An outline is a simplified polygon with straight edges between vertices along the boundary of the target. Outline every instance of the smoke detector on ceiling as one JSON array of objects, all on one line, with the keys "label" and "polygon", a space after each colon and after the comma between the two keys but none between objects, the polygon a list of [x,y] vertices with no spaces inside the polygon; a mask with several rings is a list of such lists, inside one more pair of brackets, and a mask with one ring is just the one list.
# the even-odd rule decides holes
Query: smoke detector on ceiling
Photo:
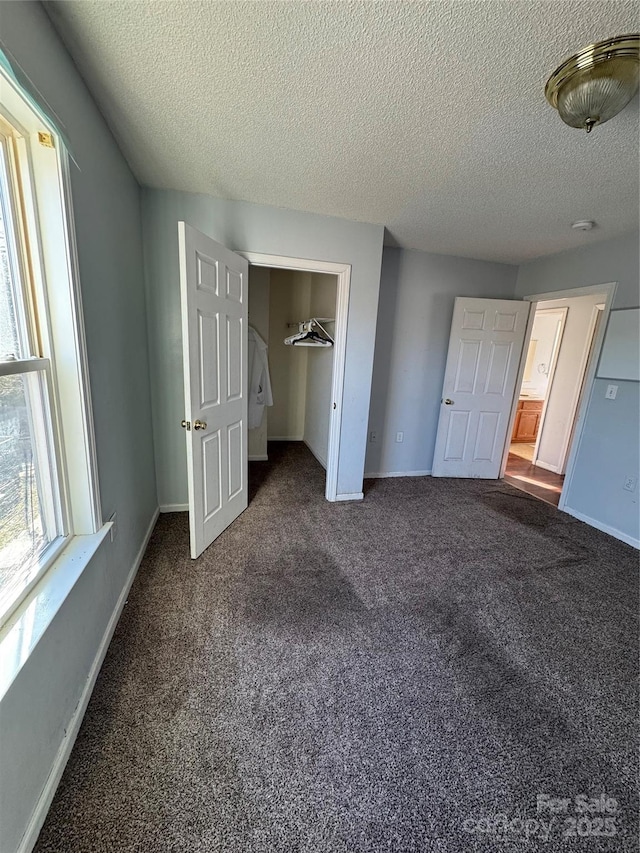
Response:
[{"label": "smoke detector on ceiling", "polygon": [[572,229],[582,231],[589,231],[593,229],[595,225],[595,222],[590,220],[581,220],[575,222],[571,224]]}]

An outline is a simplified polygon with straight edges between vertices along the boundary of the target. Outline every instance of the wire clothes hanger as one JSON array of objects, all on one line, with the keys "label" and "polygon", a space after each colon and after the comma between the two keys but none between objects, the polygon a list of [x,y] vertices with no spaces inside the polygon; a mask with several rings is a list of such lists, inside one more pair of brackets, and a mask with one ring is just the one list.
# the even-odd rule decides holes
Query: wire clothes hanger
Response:
[{"label": "wire clothes hanger", "polygon": [[284,339],[284,343],[288,345],[312,347],[328,347],[333,346],[334,342],[333,338],[322,324],[330,322],[335,322],[335,318],[313,318],[299,323],[290,323],[289,326],[298,326],[298,333]]}]

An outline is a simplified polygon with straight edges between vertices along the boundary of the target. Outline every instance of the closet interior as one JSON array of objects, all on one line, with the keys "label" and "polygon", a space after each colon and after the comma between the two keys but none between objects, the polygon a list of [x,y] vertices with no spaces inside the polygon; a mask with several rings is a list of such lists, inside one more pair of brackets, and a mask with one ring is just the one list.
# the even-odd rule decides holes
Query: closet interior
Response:
[{"label": "closet interior", "polygon": [[268,461],[268,442],[283,441],[303,442],[326,471],[327,463],[334,349],[337,279],[336,275],[252,266],[249,271],[249,324],[266,344],[272,400],[272,405],[265,406],[260,423],[248,431],[248,447],[249,461]]}]

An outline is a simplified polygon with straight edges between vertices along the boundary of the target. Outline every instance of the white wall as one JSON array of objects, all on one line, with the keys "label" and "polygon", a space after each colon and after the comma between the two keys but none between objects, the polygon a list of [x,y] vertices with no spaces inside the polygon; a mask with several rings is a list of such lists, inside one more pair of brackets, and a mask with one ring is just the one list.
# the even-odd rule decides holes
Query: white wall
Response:
[{"label": "white wall", "polygon": [[278,269],[273,269],[271,275],[269,348],[270,370],[274,404],[269,410],[268,440],[289,440],[302,441],[304,432],[307,364],[308,349],[284,345],[285,338],[297,332],[297,326],[289,328],[288,324],[306,319],[309,314],[310,273]]},{"label": "white wall", "polygon": [[[623,489],[625,476],[640,477],[639,445],[640,441],[639,413],[640,409],[639,382],[620,381],[616,400],[605,400],[606,389],[611,380],[596,379],[589,394],[582,438],[578,446],[573,477],[567,492],[565,509],[636,544],[640,538],[638,485],[632,493]],[[529,263],[520,267],[515,291],[520,296],[611,282],[618,282],[613,308],[637,307],[640,303],[639,281],[640,275],[638,233],[599,243]]]},{"label": "white wall", "polygon": [[118,532],[114,543],[104,543],[67,598],[0,703],[0,850],[4,853],[16,851],[59,752],[69,738],[68,730],[111,620],[157,506],[153,458],[147,338],[142,257],[140,191],[109,130],[39,2],[0,3],[0,39],[60,118],[72,143],[79,167],[70,169],[96,435],[102,509],[105,518],[118,511]]},{"label": "white wall", "polygon": [[564,473],[564,465],[584,376],[584,371],[591,344],[597,305],[605,302],[607,293],[541,302],[538,306],[546,308],[568,308],[567,315],[552,385],[549,393],[538,444],[537,463],[550,470],[560,474]]},{"label": "white wall", "polygon": [[[330,348],[307,349],[306,401],[304,427],[304,441],[325,468],[327,463],[334,349]],[[310,290],[309,317],[328,317],[335,318],[337,289],[337,276],[321,274],[311,274]],[[333,335],[335,328],[335,324],[326,324],[327,331]]]},{"label": "white wall", "polygon": [[[422,473],[431,471],[454,299],[458,296],[495,298],[513,298],[517,268],[512,266],[408,250],[384,248],[369,430],[377,430],[377,443],[368,443],[366,469],[369,474]],[[395,443],[397,431],[404,432],[404,443]]]},{"label": "white wall", "polygon": [[183,435],[179,425],[183,409],[183,391],[177,235],[177,221],[183,220],[232,249],[351,264],[351,275],[340,456],[338,467],[338,494],[359,494],[362,489],[382,252],[383,227],[316,215],[180,192],[144,189],[143,194],[143,218],[152,382],[153,423],[159,498],[161,504],[187,504],[186,455]]},{"label": "white wall", "polygon": [[[249,276],[248,319],[250,324],[258,333],[263,340],[269,345],[269,311],[270,289],[270,269],[249,265]],[[269,407],[265,407],[261,423],[258,427],[248,430],[248,455],[250,460],[267,459],[267,436]],[[267,355],[271,356],[268,350]]]}]

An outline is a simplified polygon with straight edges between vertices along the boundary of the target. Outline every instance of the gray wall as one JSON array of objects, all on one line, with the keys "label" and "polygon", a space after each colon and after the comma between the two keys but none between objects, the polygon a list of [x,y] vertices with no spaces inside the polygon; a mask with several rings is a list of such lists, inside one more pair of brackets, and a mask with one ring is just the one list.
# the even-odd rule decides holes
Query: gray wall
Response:
[{"label": "gray wall", "polygon": [[202,232],[233,249],[351,264],[351,288],[349,308],[341,453],[338,474],[338,492],[347,494],[361,491],[365,452],[383,238],[383,227],[195,194],[157,190],[143,190],[143,214],[150,346],[154,436],[160,505],[187,503],[186,454],[180,421],[184,415],[177,234],[177,222],[183,219]]},{"label": "gray wall", "polygon": [[[620,381],[616,401],[606,400],[604,396],[610,380],[596,379],[590,392],[581,441],[578,447],[573,478],[567,496],[566,508],[595,523],[609,528],[637,542],[640,537],[639,522],[638,485],[633,493],[622,488],[626,476],[640,477],[638,451],[640,439],[639,418],[640,405],[639,382]],[[519,296],[606,283],[615,281],[618,285],[613,308],[637,307],[640,303],[639,281],[640,275],[638,233],[626,237],[596,243],[592,245],[528,263],[520,268],[516,288]]]},{"label": "gray wall", "polygon": [[[424,473],[431,469],[454,296],[514,298],[616,281],[618,285],[613,308],[637,307],[640,303],[639,241],[637,233],[542,259],[517,267],[404,250],[385,248],[383,259],[369,429],[377,431],[378,441],[367,445],[366,470],[367,474]],[[622,488],[626,476],[638,477],[639,413],[639,383],[620,381],[616,402],[603,399],[608,380],[596,379],[590,392],[582,440],[578,448],[573,480],[567,495],[567,509],[600,526],[637,541],[639,512],[638,489],[630,493]],[[404,443],[395,443],[396,432],[404,431]]]},{"label": "gray wall", "polygon": [[[11,767],[11,788],[20,794],[15,802],[2,798],[0,817],[1,849],[9,853],[15,849],[48,775],[72,713],[77,704],[97,650],[157,505],[152,443],[148,358],[142,260],[140,191],[99,112],[39,2],[0,3],[0,39],[61,118],[72,144],[80,168],[72,167],[72,188],[96,433],[101,495],[104,518],[118,512],[118,533],[114,544],[105,544],[74,589],[34,653],[25,664],[0,707],[0,767]],[[5,761],[5,748],[23,760]]]},{"label": "gray wall", "polygon": [[618,284],[613,308],[638,307],[640,303],[639,284],[639,265],[640,239],[637,232],[626,236],[607,241],[596,242],[591,245],[532,261],[519,267],[515,293],[518,299],[538,293],[614,282]]},{"label": "gray wall", "polygon": [[[639,382],[615,380],[619,387],[615,401],[605,399],[606,386],[613,380],[596,379],[590,400],[566,507],[580,514],[583,519],[598,523],[621,533],[638,544],[640,537],[638,490],[640,486],[640,474],[638,414],[640,410]],[[623,489],[625,478],[630,476],[637,478],[635,490],[630,492]]]},{"label": "gray wall", "polygon": [[[408,250],[384,248],[369,429],[377,431],[377,442],[367,444],[366,472],[371,474],[422,473],[431,471],[454,299],[458,296],[494,298],[513,298],[518,268],[512,266]],[[397,431],[404,432],[404,443],[395,443]]]}]

